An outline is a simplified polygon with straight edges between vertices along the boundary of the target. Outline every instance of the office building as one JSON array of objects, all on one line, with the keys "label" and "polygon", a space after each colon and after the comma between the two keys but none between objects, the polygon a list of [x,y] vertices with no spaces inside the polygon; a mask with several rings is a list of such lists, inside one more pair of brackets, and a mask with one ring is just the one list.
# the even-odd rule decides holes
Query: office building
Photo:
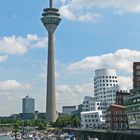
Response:
[{"label": "office building", "polygon": [[115,103],[116,95],[116,91],[120,90],[119,89],[117,75],[115,70],[113,69],[97,69],[96,71],[95,69],[94,85],[94,92],[95,100],[103,102],[102,101],[108,102],[107,103],[108,106]]},{"label": "office building", "polygon": [[95,98],[94,97],[86,96],[85,95],[84,100],[82,106],[82,111],[84,112],[94,110],[93,108],[92,110],[92,105],[94,104],[95,100]]},{"label": "office building", "polygon": [[72,115],[78,116],[80,119],[80,114],[82,111],[82,106],[84,105],[80,104],[80,106],[79,104],[77,110],[72,111],[71,114]]},{"label": "office building", "polygon": [[65,115],[71,115],[72,111],[75,111],[76,110],[76,106],[63,106],[62,109],[62,113]]},{"label": "office building", "polygon": [[22,99],[22,113],[34,113],[35,111],[35,99],[28,96],[26,96],[26,97]]},{"label": "office building", "polygon": [[103,120],[102,115],[102,110],[97,110],[99,111],[95,110],[93,111],[91,111],[81,112],[81,128],[93,128],[91,129],[96,128],[102,128],[102,126],[105,122],[105,120]]}]

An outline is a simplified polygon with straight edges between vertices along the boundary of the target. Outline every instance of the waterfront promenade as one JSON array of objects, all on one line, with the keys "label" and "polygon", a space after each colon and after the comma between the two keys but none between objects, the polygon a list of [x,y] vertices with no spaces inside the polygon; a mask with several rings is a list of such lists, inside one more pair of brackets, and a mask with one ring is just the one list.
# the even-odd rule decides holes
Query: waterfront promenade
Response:
[{"label": "waterfront promenade", "polygon": [[69,133],[73,133],[75,135],[76,139],[83,140],[88,140],[90,138],[98,138],[98,140],[140,140],[140,130],[132,130],[134,131],[130,130],[96,130],[88,129],[84,129],[68,128],[70,129],[66,128],[65,127],[64,131]]}]

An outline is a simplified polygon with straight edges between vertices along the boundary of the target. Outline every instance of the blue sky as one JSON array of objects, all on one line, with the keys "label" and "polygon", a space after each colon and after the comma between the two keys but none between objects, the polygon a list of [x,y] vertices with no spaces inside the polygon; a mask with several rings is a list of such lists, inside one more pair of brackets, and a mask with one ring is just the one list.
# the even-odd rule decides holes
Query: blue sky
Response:
[{"label": "blue sky", "polygon": [[[57,108],[60,112],[62,105],[76,105],[82,102],[84,96],[89,95],[93,96],[93,84],[94,70],[98,68],[112,68],[117,70],[121,86],[128,89],[132,88],[132,61],[140,61],[140,7],[140,0],[135,0],[131,1],[127,0],[120,0],[116,1],[112,0],[61,0],[59,1],[55,1],[55,6],[60,9],[62,21],[61,22],[55,33],[55,48],[56,70]],[[21,112],[21,98],[28,94],[36,99],[36,110],[45,111],[45,90],[47,43],[47,33],[40,20],[43,8],[48,5],[48,0],[42,0],[38,1],[32,0],[26,0],[22,1],[16,0],[11,1],[7,0],[2,0],[0,7],[0,74],[1,72],[0,81],[0,106],[5,106],[0,109],[0,115],[8,115],[12,113],[17,113]]]}]

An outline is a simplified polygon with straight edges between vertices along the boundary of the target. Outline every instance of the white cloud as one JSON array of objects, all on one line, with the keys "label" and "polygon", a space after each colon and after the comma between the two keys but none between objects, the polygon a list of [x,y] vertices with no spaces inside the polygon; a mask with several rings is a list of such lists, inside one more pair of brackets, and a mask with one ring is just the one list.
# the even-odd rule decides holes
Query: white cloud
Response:
[{"label": "white cloud", "polygon": [[65,2],[61,2],[64,4],[60,7],[60,11],[61,15],[70,20],[75,20],[87,22],[93,22],[98,21],[98,18],[99,20],[102,16],[102,14],[95,12],[91,11],[93,12],[89,11],[91,12],[87,11],[83,11],[85,10],[79,7],[74,6],[72,2],[71,1],[67,3]]},{"label": "white cloud", "polygon": [[90,22],[95,22],[100,18],[102,17],[101,14],[97,13],[92,13],[88,12],[82,15],[80,15],[78,19],[79,19],[79,21],[85,22],[89,21]]},{"label": "white cloud", "polygon": [[65,105],[76,105],[81,104],[84,98],[84,96],[88,95],[93,96],[93,84],[89,83],[85,83],[87,84],[77,85],[61,85],[57,86],[57,104],[60,112],[60,108]]},{"label": "white cloud", "polygon": [[15,80],[7,80],[5,81],[0,81],[0,88],[1,92],[2,90],[6,91],[13,90],[27,90],[31,89],[31,85],[29,84],[23,84]]},{"label": "white cloud", "polygon": [[9,58],[8,57],[7,55],[2,55],[4,56],[0,56],[0,63],[5,61]]},{"label": "white cloud", "polygon": [[1,115],[4,116],[8,116],[14,113],[18,113],[21,112],[21,98],[22,98],[20,94],[11,94],[11,93],[6,91],[2,91],[1,93],[0,91],[0,107],[1,105],[0,112],[1,112],[0,117]]},{"label": "white cloud", "polygon": [[[140,13],[140,0],[107,0],[61,0],[62,4],[62,6],[60,8],[61,14],[66,18],[72,20],[79,20],[79,17],[87,15],[87,13],[91,12],[90,13],[90,15],[95,15],[93,14],[98,13],[94,11],[98,9],[105,9],[107,8],[114,9],[114,11],[119,11],[115,13],[118,13],[119,15],[126,11],[127,12],[136,13]],[[101,17],[102,14],[100,13],[97,14],[100,15],[95,18],[95,16],[91,17],[86,19],[86,21],[94,21],[96,19],[97,21],[99,17]]]},{"label": "white cloud", "polygon": [[45,37],[39,37],[36,35],[31,34],[27,34],[27,36],[26,37],[16,36],[11,36],[7,37],[7,36],[0,38],[0,47],[1,45],[0,49],[1,53],[14,54],[19,54],[21,55],[28,51],[29,48],[41,48],[46,46],[47,44],[47,38]]},{"label": "white cloud", "polygon": [[139,61],[140,59],[140,51],[125,49],[120,49],[116,51],[116,52],[98,56],[91,56],[87,57],[80,61],[70,64],[68,68],[69,71],[90,70],[92,69],[93,70],[100,68],[113,68],[117,70],[117,71],[121,70],[122,71],[129,72],[127,73],[132,72],[132,66],[134,61]]},{"label": "white cloud", "polygon": [[124,90],[128,90],[128,92],[131,88],[132,90],[132,77],[120,76],[118,76],[119,86],[120,84],[120,89]]}]

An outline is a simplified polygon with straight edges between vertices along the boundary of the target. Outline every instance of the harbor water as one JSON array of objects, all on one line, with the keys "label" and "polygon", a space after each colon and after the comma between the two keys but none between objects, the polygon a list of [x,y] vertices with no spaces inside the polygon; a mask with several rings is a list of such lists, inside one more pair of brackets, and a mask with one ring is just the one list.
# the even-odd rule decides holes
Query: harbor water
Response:
[{"label": "harbor water", "polygon": [[0,136],[0,140],[9,140],[11,139],[7,136]]}]

